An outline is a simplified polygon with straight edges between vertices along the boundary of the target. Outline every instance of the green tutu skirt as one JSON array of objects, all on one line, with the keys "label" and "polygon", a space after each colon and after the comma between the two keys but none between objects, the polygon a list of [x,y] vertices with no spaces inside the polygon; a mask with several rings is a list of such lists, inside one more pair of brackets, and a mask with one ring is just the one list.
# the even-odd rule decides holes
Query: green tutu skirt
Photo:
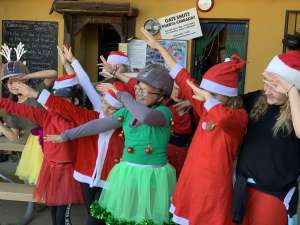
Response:
[{"label": "green tutu skirt", "polygon": [[143,221],[152,221],[144,224],[155,224],[160,225],[169,223],[169,216],[170,198],[176,183],[176,173],[174,168],[170,164],[166,164],[163,166],[154,167],[124,162],[119,162],[111,171],[107,181],[107,184],[100,197],[99,201],[94,203],[91,207],[91,212],[93,216],[99,219],[103,219],[110,224],[112,219],[114,224],[143,224]]}]

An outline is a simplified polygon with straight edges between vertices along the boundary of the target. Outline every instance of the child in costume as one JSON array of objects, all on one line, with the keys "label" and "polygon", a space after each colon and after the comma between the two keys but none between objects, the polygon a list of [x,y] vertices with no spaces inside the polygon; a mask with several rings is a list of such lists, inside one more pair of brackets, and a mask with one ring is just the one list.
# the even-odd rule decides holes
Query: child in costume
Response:
[{"label": "child in costume", "polygon": [[[82,203],[83,201],[82,190],[80,184],[73,179],[74,162],[76,141],[71,141],[60,144],[56,144],[49,142],[44,142],[44,158],[34,193],[34,198],[39,202],[44,202],[46,205],[51,206],[51,211],[52,221],[54,225],[64,225],[67,206],[73,203]],[[43,135],[60,133],[65,129],[73,127],[75,124],[65,119],[65,118],[54,112],[46,110],[42,108],[37,108],[23,104],[19,104],[7,99],[2,98],[0,101],[0,108],[4,109],[7,113],[18,115],[31,120],[43,128]],[[54,94],[70,101],[78,101],[81,96],[80,90],[78,88],[78,81],[76,80],[74,75],[71,75],[56,79],[54,86]],[[22,94],[18,88],[26,84],[17,83],[12,86],[18,94]]]},{"label": "child in costume", "polygon": [[188,154],[179,179],[172,197],[171,206],[170,210],[173,215],[173,221],[179,224],[186,225],[205,225],[209,224],[218,225],[227,225],[231,224],[232,181],[233,167],[233,162],[237,154],[237,151],[246,130],[248,117],[246,112],[242,107],[241,101],[237,98],[238,75],[238,71],[244,66],[245,62],[237,56],[232,56],[230,61],[218,64],[209,69],[204,75],[200,85],[201,89],[191,82],[192,76],[170,56],[167,50],[162,47],[160,43],[156,41],[150,33],[143,29],[141,29],[145,40],[151,48],[159,50],[166,63],[171,70],[170,74],[181,89],[184,96],[191,101],[193,107],[201,117],[189,149]]},{"label": "child in costume", "polygon": [[48,136],[48,140],[59,142],[80,137],[94,134],[117,128],[122,126],[125,138],[125,147],[123,153],[122,161],[115,166],[111,171],[107,180],[107,184],[100,197],[99,201],[95,202],[92,207],[92,213],[95,217],[103,219],[108,223],[113,224],[129,223],[132,224],[143,224],[152,223],[161,225],[168,222],[169,218],[168,210],[171,196],[176,180],[174,168],[168,163],[166,154],[168,141],[170,137],[171,121],[171,113],[169,109],[161,103],[165,96],[170,96],[172,90],[173,82],[170,78],[167,71],[160,66],[155,64],[147,67],[138,74],[137,79],[139,82],[135,89],[136,101],[127,93],[119,92],[111,86],[108,87],[114,91],[118,99],[124,106],[111,117],[92,121],[77,128],[71,129],[66,131],[61,135]]},{"label": "child in costume", "polygon": [[[13,141],[19,138],[20,131],[24,131],[24,135],[29,135],[21,156],[16,172],[16,176],[30,184],[35,184],[37,180],[42,162],[43,156],[41,142],[41,135],[39,135],[42,130],[34,123],[29,120],[17,116],[9,115],[5,115],[4,119],[5,125],[0,122],[0,130],[9,140]],[[24,63],[20,61],[22,57],[26,52],[22,43],[19,44],[15,50],[17,58],[16,62],[11,60],[11,53],[12,49],[5,44],[2,47],[0,54],[6,58],[7,62],[3,67],[3,74],[1,79],[9,90],[10,94],[10,98],[15,99],[18,103],[22,103],[37,107],[40,106],[35,99],[30,99],[17,94],[13,88],[13,84],[17,82],[26,82],[33,79],[43,79],[37,86],[38,90],[49,88],[57,76],[56,70],[48,70],[32,73],[28,73],[28,70]]]}]

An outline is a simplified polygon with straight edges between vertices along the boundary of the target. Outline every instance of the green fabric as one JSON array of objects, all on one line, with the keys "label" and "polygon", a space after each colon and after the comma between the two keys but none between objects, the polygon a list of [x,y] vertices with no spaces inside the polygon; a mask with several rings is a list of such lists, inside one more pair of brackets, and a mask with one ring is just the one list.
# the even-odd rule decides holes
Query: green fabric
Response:
[{"label": "green fabric", "polygon": [[[114,118],[123,117],[122,123],[122,127],[124,132],[125,138],[125,145],[123,153],[122,160],[134,163],[144,164],[151,165],[153,164],[158,165],[164,165],[167,161],[166,152],[167,144],[168,144],[171,132],[171,122],[165,126],[161,127],[150,126],[146,124],[141,124],[136,127],[131,127],[130,124],[132,122],[133,118],[132,114],[125,108],[123,108],[114,113]],[[168,107],[161,105],[155,109],[163,113],[167,121],[171,121],[171,112]],[[146,154],[145,150],[149,144],[152,149],[150,154]],[[131,154],[126,150],[130,147],[133,148],[133,152]]]},{"label": "green fabric", "polygon": [[[152,221],[156,224],[161,225],[169,221],[169,216],[170,198],[176,183],[176,173],[174,168],[169,164],[158,168],[135,166],[125,162],[121,162],[112,169],[107,180],[107,185],[103,190],[99,200],[99,205],[112,215],[115,218],[121,221],[132,221],[136,224],[141,223],[145,220]],[[92,215],[99,218],[101,212],[100,208],[92,211]]]}]

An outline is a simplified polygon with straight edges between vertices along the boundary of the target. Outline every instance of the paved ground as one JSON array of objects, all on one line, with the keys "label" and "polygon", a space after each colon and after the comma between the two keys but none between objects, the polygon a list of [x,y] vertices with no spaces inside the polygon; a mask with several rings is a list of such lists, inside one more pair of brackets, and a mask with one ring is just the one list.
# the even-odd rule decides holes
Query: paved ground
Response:
[{"label": "paved ground", "polygon": [[[24,215],[27,203],[22,202],[6,201],[0,200],[0,225],[6,225],[17,224],[22,217]],[[35,206],[35,215],[33,219],[29,225],[52,225],[50,216],[50,212],[49,208],[45,208],[44,206]],[[82,205],[74,205],[71,210],[71,220],[73,225],[83,225],[87,215],[85,209]],[[17,164],[11,161],[10,162],[0,163],[0,173],[6,175],[10,176],[10,178],[17,179],[11,175],[13,174]]]}]

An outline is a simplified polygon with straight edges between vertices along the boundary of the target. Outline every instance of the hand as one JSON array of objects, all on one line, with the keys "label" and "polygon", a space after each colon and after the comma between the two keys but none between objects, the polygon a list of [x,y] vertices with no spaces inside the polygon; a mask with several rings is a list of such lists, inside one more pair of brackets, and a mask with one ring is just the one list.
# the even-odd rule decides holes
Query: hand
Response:
[{"label": "hand", "polygon": [[102,62],[98,64],[96,65],[98,65],[100,70],[103,70],[101,71],[107,73],[105,74],[110,74],[111,77],[114,77],[114,73],[115,73],[117,68],[115,68],[110,64],[107,62],[105,58],[104,58],[101,54],[100,59]]},{"label": "hand", "polygon": [[112,90],[116,95],[118,91],[117,90],[114,86],[115,85],[113,85],[109,83],[103,83],[101,84],[96,86],[96,88],[99,92],[103,93],[109,91],[107,90]]},{"label": "hand", "polygon": [[71,47],[67,47],[66,45],[63,45],[63,49],[62,50],[65,57],[68,62],[71,63],[75,60],[75,57],[73,56]]},{"label": "hand", "polygon": [[46,142],[59,143],[61,143],[65,141],[63,140],[61,135],[47,135],[44,137],[44,141]]},{"label": "hand", "polygon": [[174,106],[176,109],[176,110],[180,116],[181,116],[190,110],[192,106],[191,105],[190,101],[186,100],[180,100],[179,102],[174,105]]},{"label": "hand", "polygon": [[16,91],[19,95],[20,94],[25,97],[30,98],[36,98],[38,94],[38,92],[24,83],[20,82],[14,82],[12,85],[12,86]]},{"label": "hand", "polygon": [[188,80],[187,79],[187,84],[192,88],[194,95],[192,97],[197,100],[200,101],[206,101],[213,98],[213,97],[209,92],[202,89],[201,89],[195,85],[192,81]]},{"label": "hand", "polygon": [[282,78],[277,74],[266,71],[264,71],[263,74],[263,82],[272,88],[276,91],[280,93],[285,94],[287,93],[291,86],[287,81]]},{"label": "hand", "polygon": [[157,48],[161,47],[161,45],[148,31],[143,28],[140,29],[140,30],[143,35],[142,39],[152,48],[155,49],[159,49]]},{"label": "hand", "polygon": [[59,54],[62,65],[65,65],[67,61],[65,56],[61,48],[60,49],[58,45],[57,47],[58,53]]}]

